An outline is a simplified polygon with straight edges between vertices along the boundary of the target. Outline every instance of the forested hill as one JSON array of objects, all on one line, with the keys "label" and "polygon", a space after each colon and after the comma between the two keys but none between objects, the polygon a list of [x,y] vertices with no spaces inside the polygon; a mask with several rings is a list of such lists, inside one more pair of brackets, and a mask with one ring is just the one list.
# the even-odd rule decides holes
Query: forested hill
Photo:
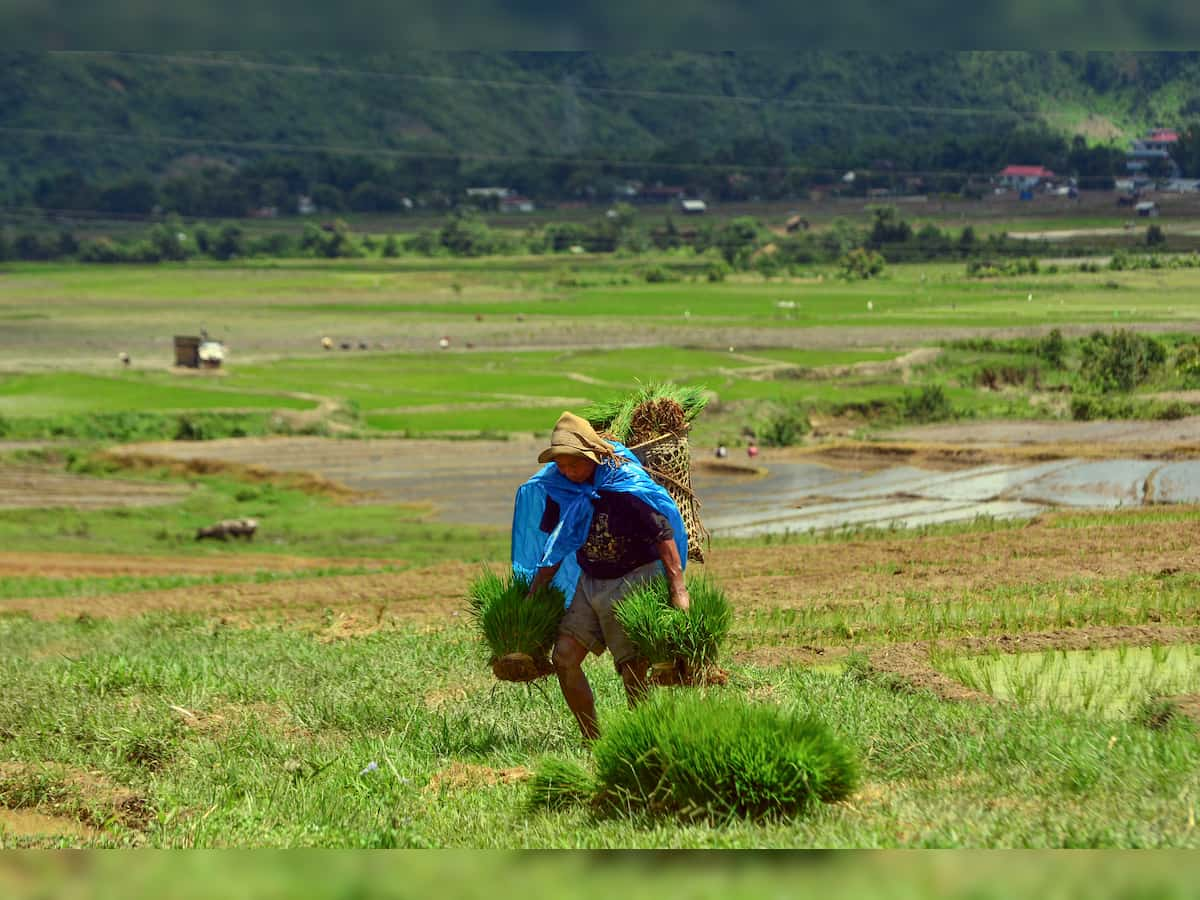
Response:
[{"label": "forested hill", "polygon": [[645,53],[625,54],[569,53],[434,53],[393,55],[6,54],[0,61],[0,203],[31,202],[39,183],[67,173],[96,187],[138,175],[158,184],[208,166],[233,174],[270,159],[271,172],[294,192],[322,183],[348,190],[364,182],[409,194],[432,185],[454,191],[463,179],[504,182],[535,192],[569,195],[603,174],[678,183],[790,167],[811,176],[848,166],[868,167],[880,160],[899,171],[987,170],[998,161],[1041,162],[1068,152],[1072,134],[1124,147],[1129,137],[1152,125],[1180,125],[1200,117],[1200,53],[948,52],[894,53]]}]

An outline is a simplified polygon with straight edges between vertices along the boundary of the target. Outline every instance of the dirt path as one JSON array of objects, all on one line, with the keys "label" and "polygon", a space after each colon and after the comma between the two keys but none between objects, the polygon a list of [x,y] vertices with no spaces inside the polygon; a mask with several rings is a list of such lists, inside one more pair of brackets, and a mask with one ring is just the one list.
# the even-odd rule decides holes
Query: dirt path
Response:
[{"label": "dirt path", "polygon": [[1013,421],[969,422],[927,425],[892,430],[880,435],[884,441],[908,441],[932,444],[961,445],[969,447],[1002,447],[1075,445],[1110,448],[1107,452],[1114,456],[1128,454],[1132,446],[1200,446],[1200,415],[1169,421]]},{"label": "dirt path", "polygon": [[[912,539],[837,542],[814,545],[716,548],[708,565],[692,569],[709,573],[723,583],[740,615],[753,610],[853,607],[889,601],[915,594],[955,599],[970,591],[1000,590],[1007,586],[1178,572],[1200,572],[1200,518],[1167,522],[1145,521],[1117,528],[1061,528],[1052,516],[1017,530]],[[96,597],[0,600],[0,611],[22,611],[40,619],[70,616],[122,617],[160,610],[218,615],[244,620],[283,620],[301,624],[322,621],[326,608],[348,621],[347,630],[370,630],[388,622],[451,623],[461,614],[467,585],[479,573],[477,564],[453,563],[397,573],[329,577],[264,584],[226,584]],[[52,568],[55,559],[42,556],[43,574],[78,573],[81,560],[66,554],[61,571]]]},{"label": "dirt path", "polygon": [[178,575],[203,575],[265,571],[280,572],[337,567],[378,566],[395,562],[376,559],[363,560],[306,558],[271,554],[231,555],[220,553],[203,556],[147,556],[125,555],[117,556],[77,553],[18,553],[0,552],[0,577],[18,577],[45,576],[59,578]]},{"label": "dirt path", "polygon": [[190,489],[185,485],[165,484],[106,478],[99,478],[46,471],[44,468],[6,465],[0,468],[0,509],[69,507],[75,508],[128,507],[154,506],[174,503],[186,496]]}]

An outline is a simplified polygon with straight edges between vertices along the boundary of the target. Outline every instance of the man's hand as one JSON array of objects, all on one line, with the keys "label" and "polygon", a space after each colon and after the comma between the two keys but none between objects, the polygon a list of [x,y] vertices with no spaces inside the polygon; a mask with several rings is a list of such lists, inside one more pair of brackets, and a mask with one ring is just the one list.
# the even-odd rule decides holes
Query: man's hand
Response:
[{"label": "man's hand", "polygon": [[554,566],[539,568],[531,582],[529,589],[526,595],[526,599],[532,598],[538,591],[547,586],[552,582],[560,567],[558,564]]},{"label": "man's hand", "polygon": [[690,606],[690,599],[684,579],[682,561],[675,543],[673,539],[660,542],[657,546],[669,586],[670,602],[677,608],[684,611],[688,610]]},{"label": "man's hand", "polygon": [[681,587],[677,590],[672,588],[670,592],[670,601],[676,608],[687,613],[690,607],[690,597],[686,587]]}]

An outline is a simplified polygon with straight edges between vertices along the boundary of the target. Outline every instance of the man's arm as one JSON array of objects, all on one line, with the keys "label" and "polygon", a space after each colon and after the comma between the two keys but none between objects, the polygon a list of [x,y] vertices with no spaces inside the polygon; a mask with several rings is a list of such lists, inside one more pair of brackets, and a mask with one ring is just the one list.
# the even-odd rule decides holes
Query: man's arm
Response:
[{"label": "man's arm", "polygon": [[527,597],[531,596],[541,589],[549,585],[559,570],[561,563],[552,566],[544,567],[538,569],[530,585]]},{"label": "man's arm", "polygon": [[669,587],[670,599],[673,605],[686,612],[690,606],[690,599],[686,586],[683,573],[683,568],[676,543],[673,538],[658,543],[656,546],[663,563]]}]

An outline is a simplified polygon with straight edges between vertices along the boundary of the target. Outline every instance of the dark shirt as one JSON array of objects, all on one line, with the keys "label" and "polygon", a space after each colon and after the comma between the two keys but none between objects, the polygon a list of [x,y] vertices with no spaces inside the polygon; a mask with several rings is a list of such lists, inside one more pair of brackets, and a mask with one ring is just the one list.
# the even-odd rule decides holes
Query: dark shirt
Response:
[{"label": "dark shirt", "polygon": [[[660,559],[657,544],[674,538],[673,530],[667,519],[642,500],[628,493],[599,491],[599,498],[593,501],[594,510],[591,526],[584,544],[575,554],[582,571],[596,579],[617,579],[638,567]],[[559,505],[548,497],[540,526],[542,532],[551,533],[558,523],[561,513]]]}]

